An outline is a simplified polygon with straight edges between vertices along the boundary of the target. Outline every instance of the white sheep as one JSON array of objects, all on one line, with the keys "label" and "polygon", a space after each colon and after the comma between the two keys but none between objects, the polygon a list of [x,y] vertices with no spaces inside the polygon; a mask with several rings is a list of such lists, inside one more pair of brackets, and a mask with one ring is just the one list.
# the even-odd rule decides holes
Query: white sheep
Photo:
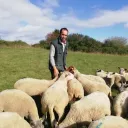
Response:
[{"label": "white sheep", "polygon": [[94,121],[90,124],[88,128],[128,128],[128,121],[125,119],[121,117],[113,116],[107,116],[105,117],[104,117],[98,120]]},{"label": "white sheep", "polygon": [[20,116],[24,118],[24,117],[29,118],[33,126],[35,126],[35,127],[39,125],[39,128],[43,127],[42,126],[41,121],[40,121],[36,105],[34,100],[29,95],[24,92],[20,90],[14,89],[7,89],[9,90],[5,90],[1,92],[0,93],[0,112],[17,112]]},{"label": "white sheep", "polygon": [[67,91],[69,96],[69,101],[73,101],[72,100],[74,101],[74,99],[80,99],[84,97],[84,90],[82,84],[75,78],[71,79],[73,80],[69,80],[67,85],[68,87]]},{"label": "white sheep", "polygon": [[[98,70],[97,68],[96,72],[96,76],[99,76],[104,79],[104,80],[109,87],[110,87],[111,81],[111,79],[109,78],[107,78],[107,74],[109,73],[103,70],[98,69],[100,70]],[[110,75],[112,72],[109,72]]]},{"label": "white sheep", "polygon": [[97,69],[96,72],[96,76],[99,76],[103,78],[107,76],[107,72],[103,70]]},{"label": "white sheep", "polygon": [[51,126],[54,127],[55,116],[54,115],[53,110],[55,110],[56,114],[57,112],[59,118],[58,121],[60,120],[64,112],[64,110],[67,105],[69,101],[69,99],[67,91],[67,82],[75,77],[69,72],[68,71],[64,71],[56,82],[45,91],[41,99],[42,109],[43,114],[44,114],[45,116],[48,111],[50,115]]},{"label": "white sheep", "polygon": [[114,84],[112,79],[107,76],[109,76],[113,74],[118,75],[120,74],[118,73],[112,72],[108,72],[107,70],[107,72],[103,70],[99,70],[97,68],[96,72],[96,75],[101,77],[105,80],[106,84],[110,87],[112,87],[113,83]]},{"label": "white sheep", "polygon": [[128,84],[128,69],[118,67],[119,69],[119,73],[124,76]]},{"label": "white sheep", "polygon": [[16,82],[14,85],[14,88],[17,89],[21,90],[25,92],[29,95],[32,96],[39,95],[46,91],[48,87],[50,87],[57,79],[57,77],[56,77],[52,80],[39,79],[29,78],[24,78],[17,81]]},{"label": "white sheep", "polygon": [[92,75],[82,74],[80,75],[82,75],[88,79],[93,81],[98,82],[105,84],[106,84],[105,80],[99,76]]},{"label": "white sheep", "polygon": [[76,126],[77,124],[79,125],[83,124],[88,125],[94,120],[97,120],[103,117],[111,114],[110,106],[110,102],[109,99],[105,93],[101,92],[95,92],[93,93],[92,93],[87,96],[86,96],[78,101],[77,101],[73,104],[72,104],[69,112],[64,120],[59,124],[58,128],[70,128]]},{"label": "white sheep", "polygon": [[32,128],[27,121],[23,119],[20,115],[14,112],[0,112],[0,128]]},{"label": "white sheep", "polygon": [[128,113],[128,91],[123,91],[125,92],[122,92],[115,97],[113,103],[113,109],[114,115],[118,116],[127,117]]},{"label": "white sheep", "polygon": [[71,66],[67,69],[72,73],[73,73],[75,77],[83,86],[84,90],[86,94],[89,94],[96,91],[100,91],[103,92],[109,96],[111,96],[111,90],[106,84],[106,83],[99,82],[88,79],[85,75],[81,74],[75,67]]},{"label": "white sheep", "polygon": [[120,92],[124,91],[127,86],[125,77],[124,76],[117,73],[112,73],[114,74],[108,74],[106,77],[110,79],[110,87],[111,89],[114,84],[117,88],[118,88]]}]

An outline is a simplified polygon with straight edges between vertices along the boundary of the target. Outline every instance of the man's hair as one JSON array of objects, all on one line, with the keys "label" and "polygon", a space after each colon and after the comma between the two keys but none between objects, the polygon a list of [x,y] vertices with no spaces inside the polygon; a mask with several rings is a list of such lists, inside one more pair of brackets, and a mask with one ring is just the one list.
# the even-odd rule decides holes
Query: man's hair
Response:
[{"label": "man's hair", "polygon": [[61,28],[60,31],[60,35],[62,32],[62,30],[66,30],[68,33],[68,29],[66,28]]}]

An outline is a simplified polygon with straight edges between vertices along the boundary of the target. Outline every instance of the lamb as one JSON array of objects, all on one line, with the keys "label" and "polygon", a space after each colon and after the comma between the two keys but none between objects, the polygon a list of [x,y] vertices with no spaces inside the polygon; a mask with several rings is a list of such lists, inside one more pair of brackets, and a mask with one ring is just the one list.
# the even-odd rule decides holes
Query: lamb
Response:
[{"label": "lamb", "polygon": [[[111,81],[111,80],[112,79],[108,78],[107,77],[108,72],[106,72],[103,70],[98,70],[97,68],[96,72],[96,76],[99,76],[104,79],[104,80],[109,87],[110,87]],[[109,72],[110,75],[112,72]]]},{"label": "lamb", "polygon": [[35,102],[29,95],[24,92],[20,90],[14,89],[7,89],[9,90],[5,90],[1,92],[0,93],[0,112],[17,112],[20,116],[24,118],[25,117],[29,119],[30,119],[31,122],[30,122],[33,127],[37,127],[38,125],[38,128],[42,128],[42,125],[40,120],[39,117],[37,109]]},{"label": "lamb", "polygon": [[123,91],[125,92],[122,92],[119,94],[114,98],[113,107],[113,111],[115,116],[127,117],[128,115],[128,91]]},{"label": "lamb", "polygon": [[[111,72],[107,71],[107,72],[103,70],[97,69],[96,72],[96,76],[99,76],[103,78],[107,76],[107,74],[113,74],[115,72]],[[115,73],[117,75],[120,73]]]},{"label": "lamb", "polygon": [[14,112],[0,112],[0,128],[32,128],[27,121],[23,119],[20,115]]},{"label": "lamb", "polygon": [[78,101],[77,101],[73,104],[72,104],[69,112],[66,117],[57,127],[58,128],[70,128],[76,126],[77,124],[80,125],[89,125],[93,120],[97,120],[103,117],[111,114],[110,106],[110,102],[109,99],[105,93],[101,92],[97,92],[99,91],[92,93],[87,96],[86,96]]},{"label": "lamb", "polygon": [[112,72],[108,72],[107,70],[107,72],[103,70],[98,70],[97,68],[96,73],[96,75],[99,76],[105,80],[106,84],[110,87],[112,86],[112,82],[111,78],[108,77],[108,75],[113,75],[111,74],[120,75],[118,73]]},{"label": "lamb", "polygon": [[88,128],[128,128],[128,121],[127,120],[122,118],[123,117],[111,116],[108,116],[104,117],[96,121],[94,121],[90,124]]},{"label": "lamb", "polygon": [[110,87],[111,89],[113,85],[116,85],[118,88],[120,92],[124,91],[126,85],[126,81],[125,77],[121,75],[116,73],[110,74],[108,73],[106,77],[109,78],[110,78]]},{"label": "lamb", "polygon": [[39,95],[45,92],[49,86],[50,87],[57,79],[57,78],[56,76],[53,80],[49,80],[41,79],[43,80],[31,78],[26,78],[18,80],[14,85],[14,88],[17,89],[21,90],[25,92],[29,95],[32,96]]},{"label": "lamb", "polygon": [[66,70],[68,70],[72,73],[73,73],[75,77],[83,86],[85,93],[85,94],[89,94],[96,91],[100,91],[105,93],[107,95],[111,97],[111,89],[104,83],[99,82],[95,81],[89,79],[78,71],[75,67],[71,66]]},{"label": "lamb", "polygon": [[80,99],[84,97],[84,90],[82,85],[76,78],[72,78],[74,79],[68,81],[68,87],[67,91],[69,96],[69,101],[73,101],[72,100],[74,101],[74,99]]},{"label": "lamb", "polygon": [[119,73],[124,76],[128,84],[128,69],[126,69],[118,67],[119,69]]},{"label": "lamb", "polygon": [[64,71],[55,83],[46,90],[43,95],[41,99],[42,108],[42,112],[45,116],[46,115],[48,111],[50,115],[51,126],[54,127],[55,116],[54,115],[53,111],[54,109],[57,114],[58,114],[58,118],[60,118],[58,120],[59,122],[64,112],[64,110],[67,105],[69,101],[69,99],[67,91],[67,82],[75,77],[69,72],[68,71]]},{"label": "lamb", "polygon": [[97,69],[96,72],[96,76],[100,76],[102,78],[106,77],[108,72],[106,72],[103,70]]},{"label": "lamb", "polygon": [[128,69],[124,68],[118,67],[120,75],[121,74],[125,73],[123,72],[128,73]]}]

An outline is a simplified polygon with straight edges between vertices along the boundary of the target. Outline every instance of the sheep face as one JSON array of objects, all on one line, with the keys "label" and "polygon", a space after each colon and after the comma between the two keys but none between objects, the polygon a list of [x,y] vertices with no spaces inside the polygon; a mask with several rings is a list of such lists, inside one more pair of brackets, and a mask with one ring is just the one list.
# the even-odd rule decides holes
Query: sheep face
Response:
[{"label": "sheep face", "polygon": [[123,75],[124,73],[128,73],[128,69],[123,68],[119,67],[118,66],[119,70],[119,73]]},{"label": "sheep face", "polygon": [[67,71],[72,72],[70,73],[74,74],[75,67],[73,66],[71,66],[67,68]]},{"label": "sheep face", "polygon": [[121,92],[125,91],[127,86],[128,86],[126,83],[122,83],[121,87],[119,89],[120,93]]},{"label": "sheep face", "polygon": [[41,120],[39,120],[35,122],[31,122],[31,124],[32,128],[44,128],[43,123],[42,125],[43,121]]}]

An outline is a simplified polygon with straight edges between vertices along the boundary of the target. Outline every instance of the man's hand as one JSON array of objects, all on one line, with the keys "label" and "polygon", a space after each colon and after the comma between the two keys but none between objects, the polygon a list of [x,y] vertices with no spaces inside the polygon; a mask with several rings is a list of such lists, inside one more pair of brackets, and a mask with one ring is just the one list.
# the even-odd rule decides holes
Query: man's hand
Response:
[{"label": "man's hand", "polygon": [[67,68],[68,67],[64,66],[64,69],[67,70]]},{"label": "man's hand", "polygon": [[58,76],[59,72],[57,68],[55,66],[53,67],[54,73],[54,77]]}]

